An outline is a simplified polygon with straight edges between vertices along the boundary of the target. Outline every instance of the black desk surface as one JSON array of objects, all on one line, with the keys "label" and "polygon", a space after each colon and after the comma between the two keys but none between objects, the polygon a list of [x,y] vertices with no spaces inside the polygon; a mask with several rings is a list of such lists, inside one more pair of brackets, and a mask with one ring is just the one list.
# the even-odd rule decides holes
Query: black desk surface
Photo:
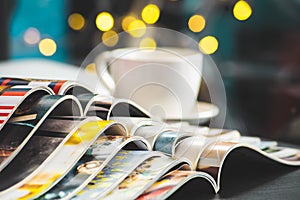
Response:
[{"label": "black desk surface", "polygon": [[180,191],[169,199],[237,199],[265,199],[282,199],[289,200],[287,199],[300,200],[300,167],[293,167],[287,166],[273,162],[267,162],[263,164],[259,164],[247,159],[247,158],[239,160],[231,159],[229,158],[225,163],[221,178],[221,189],[218,194],[214,194],[210,185],[205,181],[201,184],[197,184],[197,187],[183,188],[182,192]]},{"label": "black desk surface", "polygon": [[223,184],[219,193],[213,196],[211,195],[205,195],[208,197],[205,199],[295,199],[300,200],[300,168],[294,168],[279,166],[281,167],[275,167],[270,169],[266,168],[265,170],[260,173],[256,174],[254,172],[250,172],[246,175],[241,175],[239,178],[235,177],[227,181]]}]

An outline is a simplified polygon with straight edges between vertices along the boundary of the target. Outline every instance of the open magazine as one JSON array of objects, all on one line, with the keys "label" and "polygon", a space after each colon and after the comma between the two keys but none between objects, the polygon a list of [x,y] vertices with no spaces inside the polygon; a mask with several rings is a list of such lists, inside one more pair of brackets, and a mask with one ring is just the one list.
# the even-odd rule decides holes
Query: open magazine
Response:
[{"label": "open magazine", "polygon": [[300,166],[300,153],[298,149],[283,147],[279,147],[276,141],[264,141],[259,138],[242,136],[237,130],[212,129],[207,127],[193,126],[186,123],[167,123],[152,119],[149,113],[132,101],[94,94],[87,88],[77,83],[68,81],[39,80],[8,78],[0,78],[0,199],[150,199],[164,199],[172,196],[176,196],[176,192],[184,185],[192,185],[189,187],[201,187],[196,180],[203,180],[210,184],[214,191],[219,192],[221,181],[222,168],[228,157],[234,155],[247,156],[254,161],[263,157],[277,164]]}]

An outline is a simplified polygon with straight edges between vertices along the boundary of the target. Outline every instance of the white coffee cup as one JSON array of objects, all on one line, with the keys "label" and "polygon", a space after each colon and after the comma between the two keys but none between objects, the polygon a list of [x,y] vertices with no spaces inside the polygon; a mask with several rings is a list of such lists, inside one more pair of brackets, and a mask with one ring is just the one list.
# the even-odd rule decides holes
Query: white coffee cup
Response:
[{"label": "white coffee cup", "polygon": [[107,88],[115,98],[126,98],[135,102],[150,112],[153,116],[157,116],[164,119],[171,118],[180,118],[189,114],[195,107],[200,86],[201,80],[202,65],[203,55],[199,52],[185,48],[173,48],[168,47],[164,48],[149,49],[133,48],[125,48],[104,52],[96,58],[97,73],[100,80]]}]

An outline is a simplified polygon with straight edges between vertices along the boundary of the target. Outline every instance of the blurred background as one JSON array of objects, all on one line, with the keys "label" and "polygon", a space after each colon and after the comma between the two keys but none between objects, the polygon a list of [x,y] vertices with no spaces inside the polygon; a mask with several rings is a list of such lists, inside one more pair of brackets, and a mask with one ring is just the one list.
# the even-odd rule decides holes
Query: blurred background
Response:
[{"label": "blurred background", "polygon": [[[221,73],[226,88],[228,110],[226,120],[225,127],[239,130],[244,135],[253,135],[300,144],[300,15],[300,0],[189,0],[121,0],[92,0],[86,1],[64,0],[0,0],[0,9],[1,22],[0,31],[0,60],[13,60],[21,58],[45,58],[79,66],[87,55],[95,46],[104,41],[104,45],[112,48],[119,42],[117,34],[124,31],[129,31],[137,28],[154,27],[162,27],[178,31],[191,37],[198,42],[200,51],[211,56]],[[199,101],[209,101],[209,95],[203,83],[199,97]],[[156,41],[152,38],[148,37],[141,40],[140,45],[156,46]],[[132,37],[140,37],[133,34]]]}]

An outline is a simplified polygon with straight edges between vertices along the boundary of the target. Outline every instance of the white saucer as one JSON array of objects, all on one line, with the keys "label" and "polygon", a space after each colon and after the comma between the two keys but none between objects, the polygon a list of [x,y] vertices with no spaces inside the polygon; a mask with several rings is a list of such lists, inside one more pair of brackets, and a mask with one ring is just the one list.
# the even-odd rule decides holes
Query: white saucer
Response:
[{"label": "white saucer", "polygon": [[213,104],[205,102],[197,102],[194,107],[194,108],[191,113],[183,116],[179,116],[173,117],[175,116],[166,116],[164,120],[167,121],[186,121],[193,124],[198,124],[207,122],[210,118],[217,116],[219,112],[219,110],[217,106]]}]

